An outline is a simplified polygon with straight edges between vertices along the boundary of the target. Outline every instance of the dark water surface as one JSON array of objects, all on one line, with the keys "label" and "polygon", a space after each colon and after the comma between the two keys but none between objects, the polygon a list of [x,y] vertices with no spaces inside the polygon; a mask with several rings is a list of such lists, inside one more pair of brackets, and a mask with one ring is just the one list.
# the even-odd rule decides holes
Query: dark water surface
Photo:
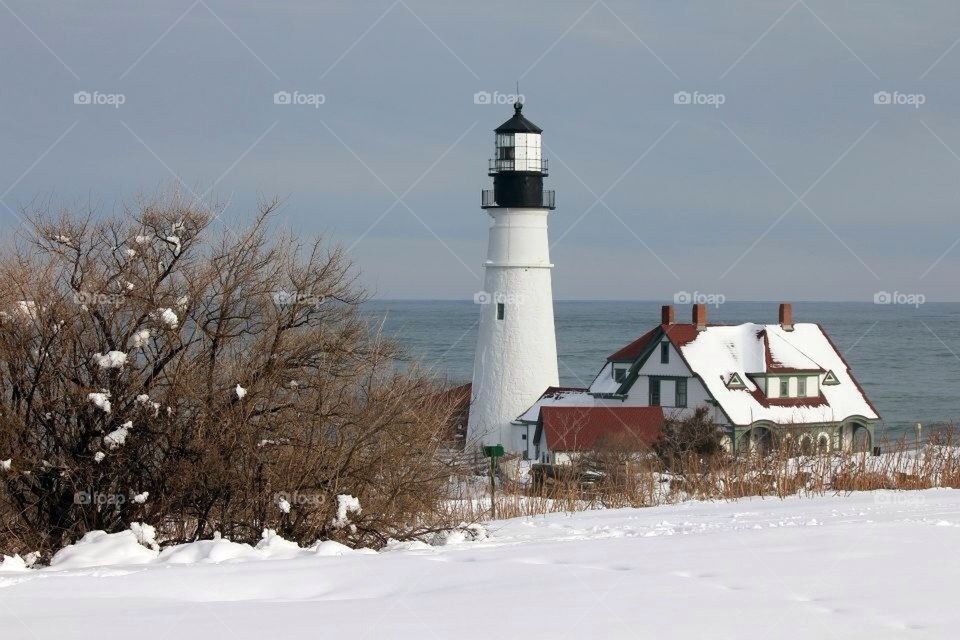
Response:
[{"label": "dark water surface", "polygon": [[[960,422],[960,303],[927,303],[919,306],[811,302],[794,304],[794,322],[818,322],[825,328],[852,367],[854,373],[881,414],[884,423],[877,436],[895,439],[908,431],[912,438],[914,423],[921,422],[925,429],[938,424]],[[410,353],[454,383],[470,380],[480,310],[470,301],[371,301],[364,310],[374,318],[383,320],[385,332],[399,340]],[[659,323],[660,302],[559,301],[554,304],[561,385],[588,386],[609,354]],[[731,302],[707,309],[710,322],[736,324],[744,322],[773,323],[777,318],[777,303]],[[677,306],[677,321],[688,322],[689,306]]]}]

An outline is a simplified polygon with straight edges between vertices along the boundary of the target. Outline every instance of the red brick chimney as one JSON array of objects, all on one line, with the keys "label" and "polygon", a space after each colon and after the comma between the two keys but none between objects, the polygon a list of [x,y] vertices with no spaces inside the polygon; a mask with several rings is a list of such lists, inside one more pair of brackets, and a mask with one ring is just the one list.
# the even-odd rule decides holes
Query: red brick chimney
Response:
[{"label": "red brick chimney", "polygon": [[661,308],[661,324],[668,325],[672,325],[674,322],[674,311],[672,305],[663,305]]},{"label": "red brick chimney", "polygon": [[706,305],[701,303],[692,305],[692,322],[698,331],[702,331],[706,328],[707,322]]},{"label": "red brick chimney", "polygon": [[792,305],[789,303],[781,303],[779,306],[779,323],[784,331],[791,331],[794,329],[792,317]]}]

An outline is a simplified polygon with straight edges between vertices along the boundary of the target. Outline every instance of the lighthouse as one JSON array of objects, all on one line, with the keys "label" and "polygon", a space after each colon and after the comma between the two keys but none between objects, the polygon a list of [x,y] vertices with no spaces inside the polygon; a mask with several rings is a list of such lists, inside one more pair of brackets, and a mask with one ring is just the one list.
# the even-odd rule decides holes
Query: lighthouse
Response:
[{"label": "lighthouse", "polygon": [[481,205],[490,217],[487,257],[484,266],[484,289],[474,297],[480,304],[480,321],[473,373],[467,435],[467,443],[474,446],[502,444],[506,451],[526,451],[526,428],[514,427],[513,421],[542,395],[546,388],[558,385],[558,376],[548,235],[548,216],[555,207],[555,193],[542,188],[548,165],[542,153],[541,130],[522,114],[523,104],[517,101],[512,117],[495,130],[495,155],[489,162],[488,175],[493,178],[493,190],[482,190]]}]

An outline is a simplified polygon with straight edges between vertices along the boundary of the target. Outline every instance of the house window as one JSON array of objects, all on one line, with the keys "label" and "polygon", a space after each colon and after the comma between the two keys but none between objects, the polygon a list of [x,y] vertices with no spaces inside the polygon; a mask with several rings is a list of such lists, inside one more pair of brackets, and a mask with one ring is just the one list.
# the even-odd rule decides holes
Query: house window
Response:
[{"label": "house window", "polygon": [[660,406],[660,379],[651,377],[649,380],[649,406]]},{"label": "house window", "polygon": [[503,320],[505,315],[505,303],[497,303],[497,320]]},{"label": "house window", "polygon": [[802,376],[798,378],[797,385],[797,397],[806,397],[806,381],[807,383],[806,377]]},{"label": "house window", "polygon": [[660,361],[663,365],[669,363],[669,354],[670,356],[669,343],[667,342],[662,342],[660,345]]},{"label": "house window", "polygon": [[687,407],[687,378],[677,378],[675,387],[676,391],[675,406],[678,407]]},{"label": "house window", "polygon": [[783,398],[789,397],[789,377],[781,377],[780,380],[780,397],[785,397]]},{"label": "house window", "polygon": [[614,367],[614,378],[616,382],[620,383],[624,382],[626,377],[627,369],[622,367]]}]

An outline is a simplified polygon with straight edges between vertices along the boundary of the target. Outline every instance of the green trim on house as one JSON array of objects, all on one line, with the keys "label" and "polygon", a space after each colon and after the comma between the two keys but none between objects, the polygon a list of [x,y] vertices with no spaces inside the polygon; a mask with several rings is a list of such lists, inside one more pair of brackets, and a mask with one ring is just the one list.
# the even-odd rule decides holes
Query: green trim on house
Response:
[{"label": "green trim on house", "polygon": [[733,372],[730,378],[727,382],[726,385],[728,389],[741,389],[746,388],[745,383],[741,377],[737,372]]},{"label": "green trim on house", "polygon": [[827,386],[839,385],[840,383],[837,377],[832,370],[828,370],[825,375],[823,380],[822,380],[821,384]]},{"label": "green trim on house", "polygon": [[652,336],[650,341],[638,358],[634,362],[625,380],[617,390],[617,394],[626,396],[628,392],[636,381],[639,376],[639,371],[652,354],[659,346],[665,334],[662,327],[658,327],[655,334]]},{"label": "green trim on house", "polygon": [[[770,432],[774,446],[780,440],[789,436],[799,442],[800,438],[807,436],[811,438],[814,451],[817,451],[819,435],[826,433],[829,438],[829,448],[831,452],[839,449],[848,450],[852,446],[855,428],[859,426],[865,428],[869,435],[869,448],[876,446],[875,432],[876,426],[881,421],[868,419],[862,416],[851,416],[842,421],[796,425],[781,425],[764,420],[755,422],[749,425],[735,425],[726,429],[731,441],[732,452],[736,455],[743,453],[746,446],[743,440],[755,429],[762,428]],[[849,434],[849,440],[844,443],[845,437]],[[850,429],[844,434],[846,428]]]}]

